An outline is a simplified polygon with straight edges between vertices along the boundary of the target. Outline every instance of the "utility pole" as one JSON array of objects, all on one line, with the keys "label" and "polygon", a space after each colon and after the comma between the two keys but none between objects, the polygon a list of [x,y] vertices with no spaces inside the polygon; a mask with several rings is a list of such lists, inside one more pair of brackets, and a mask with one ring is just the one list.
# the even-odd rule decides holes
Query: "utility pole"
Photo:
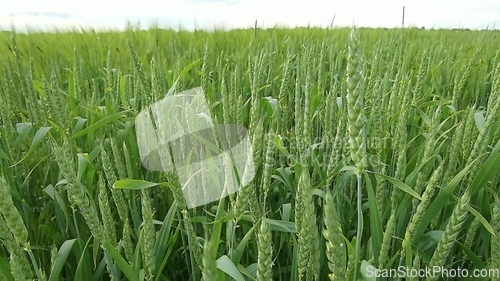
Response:
[{"label": "utility pole", "polygon": [[404,27],[405,13],[405,6],[403,6],[402,17],[402,27]]},{"label": "utility pole", "polygon": [[255,20],[254,33],[254,38],[256,38],[257,34],[257,19]]},{"label": "utility pole", "polygon": [[334,13],[333,17],[330,24],[330,29],[333,28],[333,24],[335,19],[336,13]]}]

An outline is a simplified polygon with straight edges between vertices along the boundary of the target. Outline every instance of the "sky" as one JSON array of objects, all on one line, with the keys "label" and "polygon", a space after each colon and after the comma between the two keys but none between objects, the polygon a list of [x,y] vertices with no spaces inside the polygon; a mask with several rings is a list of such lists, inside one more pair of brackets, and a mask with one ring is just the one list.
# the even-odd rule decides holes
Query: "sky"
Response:
[{"label": "sky", "polygon": [[366,27],[400,27],[402,23],[402,11],[405,6],[405,27],[444,28],[498,29],[500,25],[500,0],[341,0],[309,0],[305,1],[269,0],[148,0],[125,1],[121,0],[89,0],[83,1],[43,0],[0,0],[0,30],[13,30],[23,32],[28,29],[35,30],[94,28],[94,29],[124,29],[128,23],[145,28],[155,25],[160,27],[191,30],[195,29],[238,28],[253,27],[256,20],[259,27],[270,28],[277,26],[314,26],[329,27],[333,22],[333,27],[356,25]]}]

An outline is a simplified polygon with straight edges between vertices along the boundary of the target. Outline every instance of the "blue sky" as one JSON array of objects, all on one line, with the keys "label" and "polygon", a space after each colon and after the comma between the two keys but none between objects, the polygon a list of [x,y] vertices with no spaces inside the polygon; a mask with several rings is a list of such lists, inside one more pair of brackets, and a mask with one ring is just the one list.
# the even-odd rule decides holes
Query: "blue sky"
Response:
[{"label": "blue sky", "polygon": [[150,0],[131,1],[111,0],[64,1],[60,0],[0,0],[0,29],[10,30],[14,26],[17,31],[23,31],[28,26],[39,29],[82,27],[105,28],[124,28],[127,21],[145,28],[156,22],[159,26],[177,28],[181,26],[185,29],[222,27],[231,28],[253,26],[256,19],[260,27],[287,26],[329,26],[334,16],[334,26],[350,26],[353,22],[358,26],[385,27],[401,27],[402,6],[406,7],[405,25],[430,28],[445,28],[498,29],[500,25],[500,0],[384,0],[380,1],[366,0],[319,0],[297,1],[275,0],[168,0],[164,1]]}]

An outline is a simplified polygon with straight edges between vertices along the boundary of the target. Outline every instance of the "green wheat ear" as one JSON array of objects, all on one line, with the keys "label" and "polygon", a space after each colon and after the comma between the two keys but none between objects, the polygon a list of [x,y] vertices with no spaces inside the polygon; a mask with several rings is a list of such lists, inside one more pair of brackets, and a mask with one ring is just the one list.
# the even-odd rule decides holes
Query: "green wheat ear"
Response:
[{"label": "green wheat ear", "polygon": [[299,246],[297,257],[299,279],[304,278],[307,280],[314,280],[318,275],[320,267],[319,254],[319,235],[318,228],[316,224],[316,217],[315,208],[313,200],[310,176],[308,171],[304,169],[301,174],[298,183],[296,198],[296,204],[295,208],[296,212],[295,224],[297,229]]},{"label": "green wheat ear", "polygon": [[154,252],[150,249],[154,249],[156,242],[156,234],[154,228],[153,215],[151,193],[151,189],[142,189],[141,192],[141,213],[143,218],[142,239],[140,245],[144,260],[144,266],[146,271],[146,275],[149,280],[153,280],[154,276],[155,267],[155,263]]},{"label": "green wheat ear", "polygon": [[8,184],[4,177],[0,175],[0,217],[3,215],[8,227],[19,245],[24,246],[28,241],[28,233],[26,227],[22,218],[19,212],[13,203],[9,185]]},{"label": "green wheat ear", "polygon": [[366,117],[364,113],[364,94],[362,88],[362,71],[361,60],[359,52],[359,37],[357,31],[353,28],[350,34],[347,61],[347,98],[348,120],[348,125],[349,141],[352,160],[357,167],[356,174],[358,175],[366,168],[366,133],[365,131]]},{"label": "green wheat ear", "polygon": [[[442,237],[437,246],[431,259],[429,263],[429,267],[439,266],[439,267],[444,265],[450,253],[458,235],[462,231],[462,226],[468,214],[467,207],[470,201],[470,194],[469,190],[466,190],[463,196],[459,200],[456,205],[454,209],[451,217],[446,227]],[[436,276],[427,278],[427,280],[436,280],[438,276]]]},{"label": "green wheat ear", "polygon": [[365,169],[367,160],[366,151],[366,130],[365,132],[366,117],[364,113],[364,94],[362,90],[362,68],[360,55],[358,51],[359,45],[359,37],[355,28],[353,28],[350,33],[347,60],[347,113],[348,121],[347,119],[348,136],[352,161],[356,167],[355,171],[357,184],[357,227],[354,276],[357,278],[361,256],[361,243],[363,228],[362,195],[362,174]]},{"label": "green wheat ear", "polygon": [[202,277],[202,281],[207,281],[218,280],[218,272],[216,259],[217,251],[217,245],[213,239],[206,239],[205,241],[203,253],[203,264]]},{"label": "green wheat ear", "polygon": [[[12,200],[8,184],[4,177],[0,175],[0,242],[5,245],[10,253],[10,265],[13,276],[18,280],[29,280],[32,276],[31,266],[26,257],[26,253],[23,249],[25,246],[29,247],[28,238],[28,234],[24,223]],[[4,281],[8,279],[0,279]]]},{"label": "green wheat ear", "polygon": [[331,280],[346,280],[346,245],[343,236],[341,225],[339,221],[333,198],[331,191],[326,191],[325,195],[324,214],[325,229],[323,231],[323,235],[326,240],[326,255],[328,259],[328,264],[331,274],[328,275]]},{"label": "green wheat ear", "polygon": [[[491,235],[491,247],[490,245],[491,251],[490,268],[495,269],[500,269],[500,202],[495,202],[492,207],[491,220],[491,224],[495,232],[495,235]],[[496,281],[500,280],[500,276],[492,277],[492,281]]]},{"label": "green wheat ear", "polygon": [[266,221],[262,220],[261,222],[260,229],[258,235],[258,260],[257,281],[267,281],[272,280],[272,248],[271,233],[269,225]]}]

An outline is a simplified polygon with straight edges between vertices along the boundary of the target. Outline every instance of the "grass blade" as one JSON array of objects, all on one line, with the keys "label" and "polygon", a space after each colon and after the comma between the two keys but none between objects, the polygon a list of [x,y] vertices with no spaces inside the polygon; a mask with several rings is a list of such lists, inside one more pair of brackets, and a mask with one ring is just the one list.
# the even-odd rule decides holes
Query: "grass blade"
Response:
[{"label": "grass blade", "polygon": [[129,179],[126,179],[117,181],[113,184],[113,188],[118,189],[122,189],[139,190],[154,187],[160,185],[160,183],[148,182],[149,181],[139,180]]},{"label": "grass blade", "polygon": [[68,256],[72,249],[75,241],[76,241],[76,239],[72,239],[64,242],[58,251],[56,259],[52,267],[48,281],[54,281],[59,280],[59,275],[62,269],[66,263]]},{"label": "grass blade", "polygon": [[103,243],[104,248],[105,248],[116,263],[117,265],[120,269],[130,281],[139,281],[139,279],[138,275],[133,269],[120,254],[115,248],[109,241],[105,240]]},{"label": "grass blade", "polygon": [[245,279],[234,263],[225,254],[218,259],[217,260],[217,268],[221,270],[233,278],[234,280],[239,281],[245,281]]}]

